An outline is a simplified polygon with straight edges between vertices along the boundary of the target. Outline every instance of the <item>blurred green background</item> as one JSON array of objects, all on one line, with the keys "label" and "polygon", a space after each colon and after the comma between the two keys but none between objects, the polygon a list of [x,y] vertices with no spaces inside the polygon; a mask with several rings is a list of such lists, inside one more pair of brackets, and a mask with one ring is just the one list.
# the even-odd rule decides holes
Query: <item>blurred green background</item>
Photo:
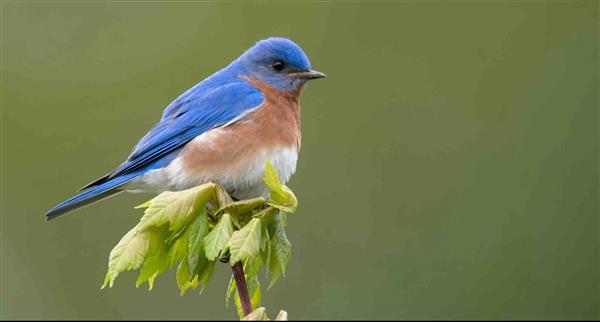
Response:
[{"label": "blurred green background", "polygon": [[236,319],[234,308],[223,305],[230,270],[222,264],[204,295],[189,293],[180,299],[172,272],[159,278],[153,291],[134,288],[135,273],[124,274],[113,289],[100,291],[109,251],[142,214],[132,208],[150,195],[121,195],[46,224],[42,217],[45,211],[86,183],[119,165],[139,138],[157,121],[163,108],[179,94],[232,60],[257,40],[274,35],[288,36],[306,49],[314,68],[328,73],[328,79],[311,83],[303,94],[303,143],[297,173],[290,184],[300,199],[299,212],[289,218],[288,235],[294,246],[287,277],[264,295],[264,304],[272,315],[283,307],[296,319],[475,319],[595,319],[599,318],[599,195],[598,124],[599,56],[598,2],[430,2],[366,3],[36,2],[2,2],[2,125],[1,318],[6,319]]}]

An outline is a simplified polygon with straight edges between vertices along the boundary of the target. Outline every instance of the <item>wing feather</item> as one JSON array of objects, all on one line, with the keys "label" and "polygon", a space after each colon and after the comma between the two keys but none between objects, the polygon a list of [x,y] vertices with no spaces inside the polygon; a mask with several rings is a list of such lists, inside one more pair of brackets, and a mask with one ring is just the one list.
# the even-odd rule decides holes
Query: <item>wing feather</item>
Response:
[{"label": "wing feather", "polygon": [[137,144],[127,160],[118,167],[114,171],[82,188],[86,189],[100,184],[118,176],[130,173],[144,167],[152,168],[155,164],[160,164],[161,160],[168,159],[167,156],[181,148],[188,142],[197,136],[209,130],[223,125],[234,120],[244,113],[259,106],[264,98],[261,92],[249,83],[241,81],[209,87],[205,86],[201,83],[187,91],[169,105],[165,110],[161,119]]}]

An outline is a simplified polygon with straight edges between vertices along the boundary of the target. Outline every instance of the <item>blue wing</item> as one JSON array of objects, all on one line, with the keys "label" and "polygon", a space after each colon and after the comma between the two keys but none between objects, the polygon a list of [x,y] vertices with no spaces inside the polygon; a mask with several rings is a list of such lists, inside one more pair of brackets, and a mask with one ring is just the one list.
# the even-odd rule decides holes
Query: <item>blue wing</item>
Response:
[{"label": "blue wing", "polygon": [[110,196],[119,192],[119,187],[151,169],[166,165],[185,144],[197,136],[213,128],[221,126],[233,120],[245,112],[260,106],[264,98],[260,91],[245,81],[239,80],[234,82],[208,84],[203,82],[190,89],[174,101],[166,108],[160,121],[140,140],[127,160],[112,172],[85,186],[80,190],[88,189],[52,208],[46,215],[49,220],[78,208]]},{"label": "blue wing", "polygon": [[208,89],[200,90],[193,88],[185,93],[166,108],[162,118],[139,142],[127,160],[107,177],[111,178],[134,171],[142,167],[152,164],[166,155],[180,148],[192,139],[208,130],[222,125],[234,119],[243,113],[260,105],[263,100],[263,95],[257,88],[241,80],[237,82],[219,85]]}]

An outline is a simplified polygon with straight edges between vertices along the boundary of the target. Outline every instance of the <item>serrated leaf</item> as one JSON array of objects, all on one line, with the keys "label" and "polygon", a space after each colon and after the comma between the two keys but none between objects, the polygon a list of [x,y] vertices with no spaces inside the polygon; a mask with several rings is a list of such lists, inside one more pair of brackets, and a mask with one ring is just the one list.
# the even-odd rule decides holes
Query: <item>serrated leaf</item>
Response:
[{"label": "serrated leaf", "polygon": [[196,217],[209,199],[213,197],[215,189],[215,184],[208,183],[186,190],[173,192],[169,191],[165,191],[150,201],[150,205],[145,211],[145,213],[140,222],[139,229],[143,230],[153,226],[156,227],[169,223],[169,231],[176,232]]},{"label": "serrated leaf", "polygon": [[[187,258],[189,246],[189,229],[186,229],[185,232],[180,235],[179,234],[179,238],[175,239],[168,248],[168,256],[169,268],[177,264],[181,261],[186,257]],[[169,242],[168,241],[163,242]]]},{"label": "serrated leaf", "polygon": [[[201,291],[208,285],[215,267],[215,260],[229,252],[231,265],[242,260],[252,306],[255,310],[260,305],[261,289],[257,274],[263,264],[272,271],[271,286],[284,273],[291,254],[291,246],[285,235],[285,212],[280,209],[291,212],[296,209],[297,201],[292,192],[280,182],[273,166],[269,162],[265,167],[265,181],[272,191],[268,203],[263,197],[234,202],[221,186],[210,184],[179,192],[167,192],[135,208],[147,208],[144,215],[136,227],[126,234],[113,250],[109,259],[109,268],[102,287],[111,286],[120,272],[139,268],[139,276],[136,282],[136,287],[147,281],[151,290],[157,276],[171,267],[176,267],[176,280],[182,296],[187,290],[202,286]],[[226,295],[227,301],[235,291],[235,303],[241,313],[241,309],[235,283],[232,277]],[[234,231],[234,221],[241,229]]]},{"label": "serrated leaf", "polygon": [[184,258],[179,267],[177,273],[177,281],[180,288],[181,296],[190,288],[194,289],[198,286],[201,286],[200,293],[202,293],[209,283],[214,271],[215,262],[208,261],[202,251],[197,257],[198,259],[195,264],[195,268],[190,268],[188,259]]},{"label": "serrated leaf", "polygon": [[261,252],[260,256],[262,260],[266,265],[266,273],[268,276],[269,270],[269,266],[271,249],[271,245],[270,236],[268,228],[264,227],[266,228],[263,228],[262,237],[261,248]]},{"label": "serrated leaf", "polygon": [[188,265],[188,261],[185,259],[180,262],[180,263],[177,269],[176,275],[176,279],[178,286],[180,290],[180,295],[183,296],[187,290],[191,288],[195,289],[198,284],[198,276],[196,275],[190,280],[190,270]]},{"label": "serrated leaf", "polygon": [[256,213],[251,217],[256,218],[257,218],[261,220],[261,224],[264,226],[268,225],[270,223],[271,219],[279,210],[272,206],[270,206]]},{"label": "serrated leaf", "polygon": [[204,246],[206,258],[211,261],[213,261],[218,257],[219,257],[227,245],[232,235],[233,231],[233,227],[230,214],[224,213],[217,224],[212,230],[204,239]]},{"label": "serrated leaf", "polygon": [[269,273],[271,277],[271,279],[267,288],[267,290],[270,290],[276,283],[281,277],[283,275],[282,273],[281,266],[276,263],[271,262],[269,265]]},{"label": "serrated leaf", "polygon": [[232,266],[239,261],[243,261],[250,257],[257,256],[260,250],[261,234],[261,224],[259,219],[254,218],[245,226],[241,229],[234,232],[233,233],[227,245],[228,248],[231,255],[230,259],[230,263]]},{"label": "serrated leaf", "polygon": [[148,248],[148,235],[144,233],[139,233],[135,227],[127,233],[111,251],[109,257],[109,261],[107,273],[101,289],[107,285],[113,287],[114,281],[121,272],[139,268],[143,264],[145,255]]},{"label": "serrated leaf", "polygon": [[297,199],[293,192],[286,186],[282,184],[276,171],[269,160],[267,160],[263,177],[263,179],[266,185],[270,190],[270,197],[269,204],[281,210],[292,213],[296,211],[297,205]]},{"label": "serrated leaf", "polygon": [[200,213],[196,219],[190,224],[189,228],[188,259],[191,270],[194,270],[200,252],[204,255],[203,244],[203,240],[207,235],[209,230],[208,223],[208,214],[206,209],[202,209]]},{"label": "serrated leaf", "polygon": [[243,267],[244,273],[247,279],[250,278],[257,276],[259,271],[262,266],[263,262],[260,256],[254,256],[246,259]]},{"label": "serrated leaf", "polygon": [[274,216],[269,226],[269,233],[271,237],[270,243],[271,249],[269,260],[269,270],[271,274],[271,280],[268,288],[270,289],[282,275],[285,276],[285,271],[288,263],[291,257],[291,244],[287,238],[283,220],[283,215],[280,211],[277,216]]},{"label": "serrated leaf", "polygon": [[[260,250],[264,252],[270,242],[270,236],[267,228],[263,228],[261,236],[261,239]],[[261,226],[262,228],[262,225]]]},{"label": "serrated leaf", "polygon": [[277,208],[282,211],[289,213],[293,213],[296,211],[298,202],[296,197],[292,190],[287,187],[288,186],[283,185],[282,190],[285,191],[285,195],[287,196],[285,201],[281,202],[270,202],[269,205],[271,205],[276,208]]},{"label": "serrated leaf", "polygon": [[217,211],[217,214],[223,213],[227,213],[231,215],[234,223],[236,227],[241,228],[246,225],[251,218],[253,212],[265,206],[267,203],[265,199],[261,197],[249,199],[232,202],[221,208]]},{"label": "serrated leaf", "polygon": [[209,261],[206,257],[202,248],[200,250],[197,257],[198,259],[196,262],[195,268],[193,270],[193,276],[198,278],[198,283],[201,287],[200,292],[201,294],[207,286],[212,276],[214,270],[215,262],[213,261]]},{"label": "serrated leaf", "polygon": [[228,213],[234,216],[245,215],[262,206],[266,205],[266,201],[263,197],[254,198],[250,199],[236,201],[224,206],[219,209],[218,213]]},{"label": "serrated leaf", "polygon": [[201,286],[200,293],[202,293],[207,286],[211,279],[214,271],[215,263],[216,262],[211,262],[209,261],[202,271],[197,271],[196,273],[198,277],[199,285]]},{"label": "serrated leaf", "polygon": [[164,226],[162,227],[153,227],[144,231],[148,236],[148,248],[137,280],[136,281],[136,287],[138,287],[142,284],[147,281],[150,291],[153,287],[156,276],[168,269],[170,263],[168,254],[169,252],[169,248],[165,241],[169,235],[168,229]]}]

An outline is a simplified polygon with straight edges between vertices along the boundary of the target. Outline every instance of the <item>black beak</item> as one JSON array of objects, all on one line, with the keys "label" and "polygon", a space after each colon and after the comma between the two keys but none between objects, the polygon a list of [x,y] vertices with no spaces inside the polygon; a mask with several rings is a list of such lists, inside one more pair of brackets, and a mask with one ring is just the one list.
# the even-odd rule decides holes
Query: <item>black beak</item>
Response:
[{"label": "black beak", "polygon": [[308,70],[310,71],[297,72],[293,72],[288,74],[288,75],[293,76],[300,78],[309,80],[314,79],[325,78],[326,74],[323,73],[318,71],[312,70]]}]

